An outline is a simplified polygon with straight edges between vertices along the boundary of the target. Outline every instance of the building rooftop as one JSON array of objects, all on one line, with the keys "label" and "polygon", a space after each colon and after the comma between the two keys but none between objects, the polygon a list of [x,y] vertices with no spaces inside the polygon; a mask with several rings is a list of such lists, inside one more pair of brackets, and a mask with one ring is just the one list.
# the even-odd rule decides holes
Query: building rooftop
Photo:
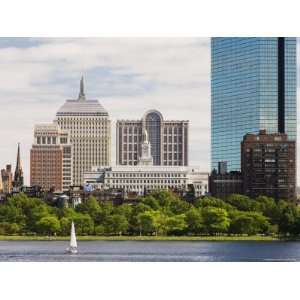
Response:
[{"label": "building rooftop", "polygon": [[104,116],[108,116],[108,113],[98,101],[99,100],[67,100],[60,108],[56,114],[56,116],[64,116],[68,115],[75,116],[86,115],[95,116],[100,115]]},{"label": "building rooftop", "polygon": [[79,94],[78,99],[74,99],[68,100],[62,105],[56,114],[56,116],[83,116],[87,115],[92,116],[108,116],[108,113],[104,108],[99,102],[98,100],[90,100],[86,99],[84,89],[83,76],[80,81],[80,90]]},{"label": "building rooftop", "polygon": [[183,172],[200,173],[204,175],[208,175],[210,173],[206,172],[203,172],[200,167],[196,166],[171,166],[149,165],[117,165],[115,166],[92,166],[91,171],[89,172],[84,172],[87,174],[104,171],[121,172]]}]

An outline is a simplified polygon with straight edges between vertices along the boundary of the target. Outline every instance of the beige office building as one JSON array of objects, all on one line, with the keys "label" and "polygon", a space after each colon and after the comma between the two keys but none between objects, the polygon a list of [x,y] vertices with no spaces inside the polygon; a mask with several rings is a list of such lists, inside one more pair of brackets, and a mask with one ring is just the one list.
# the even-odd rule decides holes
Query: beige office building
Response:
[{"label": "beige office building", "polygon": [[56,119],[61,129],[70,131],[70,140],[72,145],[73,155],[73,185],[83,185],[83,173],[90,171],[92,166],[99,165],[110,165],[111,161],[111,124],[108,113],[99,102],[98,100],[89,100],[85,97],[83,78],[81,78],[80,85],[80,92],[77,100],[67,100],[58,111],[56,115]]}]

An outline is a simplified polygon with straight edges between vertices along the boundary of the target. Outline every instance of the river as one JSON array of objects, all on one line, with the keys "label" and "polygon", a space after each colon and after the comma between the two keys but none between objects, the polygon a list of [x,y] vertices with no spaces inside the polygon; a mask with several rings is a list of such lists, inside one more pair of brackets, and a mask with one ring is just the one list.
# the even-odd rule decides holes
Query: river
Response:
[{"label": "river", "polygon": [[101,262],[105,261],[110,262],[214,262],[237,262],[300,261],[300,242],[266,241],[226,241],[222,242],[218,241],[78,241],[78,253],[74,255],[66,254],[65,251],[68,245],[68,241],[0,241],[0,261],[8,261],[15,262],[19,261],[30,262],[57,262]]}]

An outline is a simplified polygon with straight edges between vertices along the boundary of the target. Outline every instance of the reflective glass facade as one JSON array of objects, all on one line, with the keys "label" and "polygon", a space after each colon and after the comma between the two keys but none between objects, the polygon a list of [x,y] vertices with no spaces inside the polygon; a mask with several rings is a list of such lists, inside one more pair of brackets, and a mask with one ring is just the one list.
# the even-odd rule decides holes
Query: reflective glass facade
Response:
[{"label": "reflective glass facade", "polygon": [[212,38],[211,45],[211,121],[211,169],[217,169],[219,161],[227,161],[228,171],[235,170],[240,170],[240,157],[241,141],[246,133],[257,133],[264,128],[268,133],[285,132],[290,140],[296,140],[296,38],[257,38],[251,37],[249,38]]}]

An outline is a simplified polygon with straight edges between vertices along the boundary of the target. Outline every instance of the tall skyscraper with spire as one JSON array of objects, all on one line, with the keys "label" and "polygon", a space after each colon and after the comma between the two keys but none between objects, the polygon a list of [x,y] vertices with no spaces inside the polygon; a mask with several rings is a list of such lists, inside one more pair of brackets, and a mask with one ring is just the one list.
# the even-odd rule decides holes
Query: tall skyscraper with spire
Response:
[{"label": "tall skyscraper with spire", "polygon": [[13,186],[15,189],[19,189],[24,185],[24,181],[23,172],[21,165],[20,152],[20,143],[18,143],[17,158],[15,171],[14,176]]},{"label": "tall skyscraper with spire", "polygon": [[56,120],[62,130],[68,130],[70,135],[70,141],[72,145],[73,153],[72,151],[73,160],[72,158],[73,165],[72,185],[79,185],[83,184],[83,173],[91,170],[91,167],[97,165],[110,165],[111,159],[111,124],[108,113],[99,102],[98,100],[90,100],[86,98],[84,87],[84,79],[82,75],[80,82],[80,89],[78,98],[74,100],[68,100],[61,106],[56,115]]}]

